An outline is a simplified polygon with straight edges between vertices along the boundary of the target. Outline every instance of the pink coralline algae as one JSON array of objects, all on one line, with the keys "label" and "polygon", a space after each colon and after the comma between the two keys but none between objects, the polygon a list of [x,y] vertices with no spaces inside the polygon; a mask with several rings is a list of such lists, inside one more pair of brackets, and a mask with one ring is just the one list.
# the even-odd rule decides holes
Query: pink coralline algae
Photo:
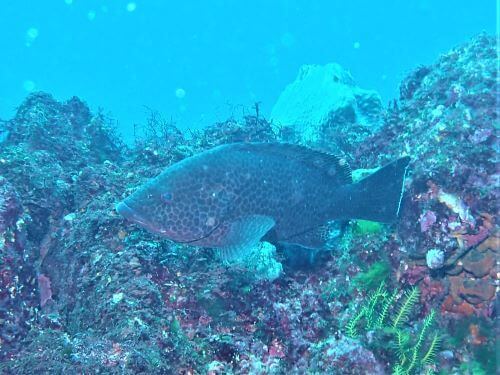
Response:
[{"label": "pink coralline algae", "polygon": [[431,228],[434,223],[436,223],[436,219],[437,219],[436,215],[433,211],[427,210],[421,215],[419,220],[420,224],[421,232],[425,232]]},{"label": "pink coralline algae", "polygon": [[40,303],[41,307],[44,307],[48,301],[52,299],[52,292],[50,279],[46,276],[42,274],[41,273],[38,277],[38,281],[40,297]]},{"label": "pink coralline algae", "polygon": [[278,339],[273,339],[269,348],[268,352],[269,356],[274,357],[283,358],[286,356],[285,352],[285,348],[281,342],[280,343]]},{"label": "pink coralline algae", "polygon": [[462,247],[469,248],[476,246],[486,239],[489,235],[489,229],[483,226],[481,226],[478,232],[473,234],[459,234],[455,235],[459,242],[459,243]]},{"label": "pink coralline algae", "polygon": [[404,284],[413,285],[417,285],[428,273],[428,269],[424,266],[415,265],[409,267],[401,274],[400,281]]}]

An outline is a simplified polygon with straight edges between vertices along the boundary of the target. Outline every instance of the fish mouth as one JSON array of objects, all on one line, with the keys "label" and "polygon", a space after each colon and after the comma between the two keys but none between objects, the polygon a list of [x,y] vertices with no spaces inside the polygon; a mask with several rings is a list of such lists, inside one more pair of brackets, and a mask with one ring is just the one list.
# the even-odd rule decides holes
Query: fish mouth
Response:
[{"label": "fish mouth", "polygon": [[121,202],[116,205],[115,209],[121,216],[130,221],[141,226],[150,232],[164,236],[167,236],[167,231],[159,229],[152,224],[146,220],[139,214],[124,202]]}]

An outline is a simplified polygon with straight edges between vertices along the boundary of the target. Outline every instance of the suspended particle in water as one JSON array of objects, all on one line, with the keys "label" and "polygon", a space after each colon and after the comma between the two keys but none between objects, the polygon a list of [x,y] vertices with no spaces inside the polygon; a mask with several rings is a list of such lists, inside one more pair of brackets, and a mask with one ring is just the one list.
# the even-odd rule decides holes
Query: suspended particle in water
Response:
[{"label": "suspended particle in water", "polygon": [[279,64],[279,57],[278,59],[277,55],[272,55],[269,59],[269,65],[272,67],[277,67]]},{"label": "suspended particle in water", "polygon": [[293,34],[289,33],[290,32],[285,32],[281,37],[281,44],[285,47],[289,48],[292,47],[295,42],[295,38],[294,38]]},{"label": "suspended particle in water", "polygon": [[220,90],[218,89],[214,89],[212,92],[212,98],[215,100],[220,100],[222,98],[222,94]]},{"label": "suspended particle in water", "polygon": [[94,20],[96,16],[96,12],[92,10],[91,10],[87,13],[87,17],[89,21],[93,21]]},{"label": "suspended particle in water", "polygon": [[27,36],[32,39],[36,39],[38,37],[39,33],[38,29],[33,27],[32,27],[27,30]]},{"label": "suspended particle in water", "polygon": [[361,46],[359,41],[355,41],[357,42],[354,42],[353,47],[355,49],[359,49],[360,47]]},{"label": "suspended particle in water", "polygon": [[30,92],[34,91],[35,87],[36,87],[35,83],[31,80],[27,80],[23,82],[23,87],[25,91]]},{"label": "suspended particle in water", "polygon": [[175,91],[175,96],[179,99],[183,99],[185,97],[186,93],[186,91],[185,90],[181,88],[177,88]]},{"label": "suspended particle in water", "polygon": [[30,27],[26,32],[26,36],[25,37],[26,43],[25,43],[27,47],[30,47],[34,41],[38,38],[39,34],[39,33],[38,29],[34,27]]},{"label": "suspended particle in water", "polygon": [[126,10],[129,12],[131,12],[135,11],[137,6],[135,2],[129,2],[126,6]]}]

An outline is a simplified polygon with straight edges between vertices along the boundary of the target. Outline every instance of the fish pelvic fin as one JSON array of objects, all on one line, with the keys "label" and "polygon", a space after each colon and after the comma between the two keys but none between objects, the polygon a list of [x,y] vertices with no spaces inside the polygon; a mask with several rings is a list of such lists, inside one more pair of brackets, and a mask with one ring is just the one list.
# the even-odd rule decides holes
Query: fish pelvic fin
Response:
[{"label": "fish pelvic fin", "polygon": [[323,225],[303,231],[299,233],[294,234],[290,236],[285,239],[280,240],[281,243],[300,246],[309,249],[315,249],[324,248],[329,239],[330,227],[327,222],[327,224]]},{"label": "fish pelvic fin", "polygon": [[361,219],[389,223],[394,222],[398,217],[400,212],[405,183],[410,157],[403,157],[386,165],[357,183],[353,184],[347,196],[350,201],[348,217],[356,219]]}]

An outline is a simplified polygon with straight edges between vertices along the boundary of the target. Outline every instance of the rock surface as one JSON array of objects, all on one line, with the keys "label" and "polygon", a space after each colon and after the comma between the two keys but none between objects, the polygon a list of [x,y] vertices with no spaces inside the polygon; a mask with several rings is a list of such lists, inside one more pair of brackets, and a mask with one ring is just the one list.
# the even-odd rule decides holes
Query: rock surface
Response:
[{"label": "rock surface", "polygon": [[326,373],[342,375],[362,375],[366,374],[377,375],[387,374],[383,365],[377,361],[373,353],[363,347],[360,342],[342,336],[339,340],[329,339],[319,343],[313,346],[311,352],[311,366],[310,370],[314,373]]}]

